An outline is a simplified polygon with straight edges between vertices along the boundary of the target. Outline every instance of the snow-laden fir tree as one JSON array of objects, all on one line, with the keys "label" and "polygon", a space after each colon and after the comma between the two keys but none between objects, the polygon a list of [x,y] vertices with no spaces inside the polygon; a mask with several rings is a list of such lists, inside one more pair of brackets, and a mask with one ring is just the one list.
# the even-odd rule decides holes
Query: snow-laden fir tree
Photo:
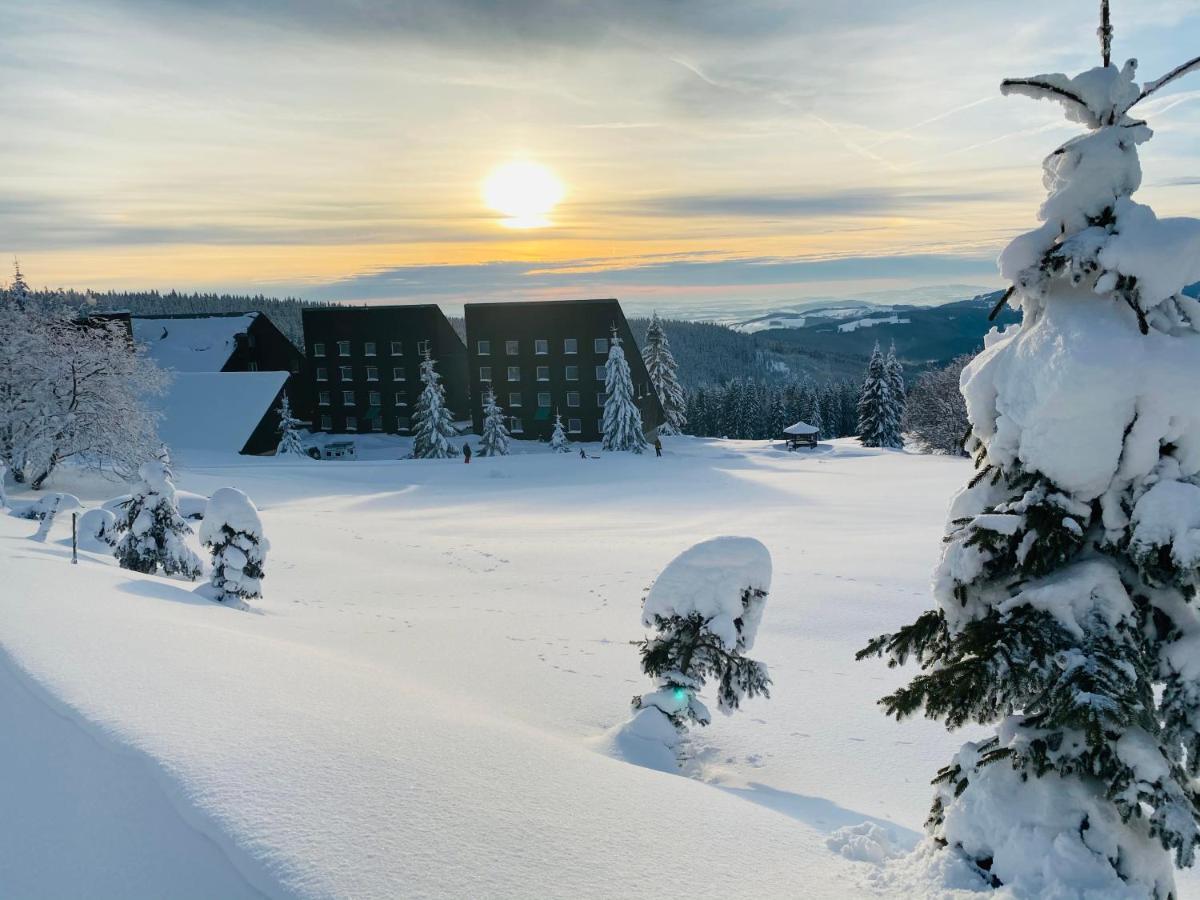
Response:
[{"label": "snow-laden fir tree", "polygon": [[413,457],[418,458],[446,458],[458,455],[458,450],[449,441],[456,436],[452,414],[445,404],[445,393],[430,352],[426,351],[423,356],[419,375],[424,386],[416,405],[413,418],[414,428]]},{"label": "snow-laden fir tree", "polygon": [[309,458],[304,450],[299,431],[305,423],[294,416],[286,391],[282,397],[281,405],[277,411],[279,422],[277,429],[280,439],[275,455],[280,456]]},{"label": "snow-laden fir tree", "polygon": [[892,383],[887,362],[877,342],[869,361],[858,401],[858,429],[863,446],[870,447],[899,448],[901,444],[899,427],[900,423],[892,390]]},{"label": "snow-laden fir tree", "polygon": [[936,606],[911,625],[873,641],[862,654],[884,654],[894,665],[916,659],[924,672],[881,702],[898,718],[922,712],[955,728],[970,723],[993,727],[992,736],[966,744],[941,772],[928,826],[933,846],[952,855],[950,865],[976,871],[982,884],[1003,885],[1016,896],[1176,897],[1171,864],[1192,866],[1198,841],[1200,753],[1200,478],[1200,303],[1180,291],[1200,277],[1200,220],[1162,219],[1130,197],[1142,180],[1136,147],[1152,136],[1148,126],[1130,115],[1131,107],[1200,63],[1200,58],[1139,87],[1133,60],[1118,68],[1109,62],[1107,8],[1101,30],[1104,64],[1073,77],[1053,74],[1004,82],[1003,92],[1056,101],[1086,130],[1045,159],[1042,226],[1015,239],[1000,257],[1001,272],[1014,285],[1005,297],[1023,310],[1023,323],[989,335],[983,352],[965,368],[963,383],[977,474],[953,502],[935,587]]},{"label": "snow-laden fir tree", "polygon": [[114,553],[121,567],[152,575],[160,566],[166,575],[180,574],[194,580],[201,574],[201,560],[186,544],[186,537],[193,532],[179,512],[173,476],[167,464],[159,460],[143,462],[139,470],[139,478],[131,497],[125,503],[117,524],[120,536]]},{"label": "snow-laden fir tree", "polygon": [[642,356],[648,372],[651,384],[657,395],[664,412],[664,422],[658,430],[661,435],[679,435],[687,424],[685,395],[677,377],[677,363],[672,353],[660,320],[655,311],[648,326],[642,351]]},{"label": "snow-laden fir tree", "polygon": [[606,367],[605,391],[606,395],[602,419],[603,431],[602,449],[606,451],[629,451],[641,454],[648,446],[644,435],[641,413],[635,401],[630,369],[620,339],[614,327]]},{"label": "snow-laden fir tree", "polygon": [[753,647],[770,587],[772,569],[770,554],[760,542],[752,538],[727,536],[700,542],[676,557],[654,582],[643,603],[642,625],[655,631],[652,636],[635,644],[640,651],[643,672],[655,680],[655,690],[633,698],[634,718],[622,728],[623,738],[646,740],[651,746],[643,749],[647,763],[662,768],[661,761],[683,762],[683,740],[690,724],[707,725],[712,720],[707,707],[697,696],[709,680],[716,682],[718,708],[729,716],[746,697],[769,696],[770,679],[766,665],[745,656]]},{"label": "snow-laden fir tree", "polygon": [[549,448],[553,451],[559,453],[566,453],[570,451],[570,444],[563,426],[560,413],[556,411],[555,418],[555,422],[549,444]]},{"label": "snow-laden fir tree", "polygon": [[895,419],[897,424],[897,434],[901,434],[901,424],[903,420],[907,397],[906,386],[903,371],[903,367],[896,355],[896,349],[893,341],[890,347],[885,362],[889,387]]},{"label": "snow-laden fir tree", "polygon": [[496,402],[494,390],[489,388],[485,396],[483,406],[483,423],[480,444],[479,455],[484,457],[508,455],[510,434],[506,427],[504,411]]},{"label": "snow-laden fir tree", "polygon": [[227,486],[217,490],[209,499],[199,533],[201,543],[212,550],[212,565],[210,576],[214,600],[238,605],[262,596],[265,558],[269,547],[257,509],[246,493]]}]

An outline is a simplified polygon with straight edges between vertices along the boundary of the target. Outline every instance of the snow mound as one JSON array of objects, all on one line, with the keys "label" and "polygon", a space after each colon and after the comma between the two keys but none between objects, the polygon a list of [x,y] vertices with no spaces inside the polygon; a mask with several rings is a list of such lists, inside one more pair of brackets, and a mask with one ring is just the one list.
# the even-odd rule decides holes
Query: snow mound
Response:
[{"label": "snow mound", "polygon": [[871,822],[864,822],[858,825],[842,827],[833,831],[825,841],[828,848],[850,860],[880,864],[901,853],[894,845],[892,837],[883,827]]},{"label": "snow mound", "polygon": [[54,492],[46,494],[33,503],[13,508],[12,514],[25,519],[40,520],[54,508],[58,514],[83,508],[79,498],[69,493]]},{"label": "snow mound", "polygon": [[86,510],[78,521],[78,545],[81,550],[102,553],[111,553],[116,541],[115,535],[116,517],[111,510],[100,508]]},{"label": "snow mound", "polygon": [[656,617],[667,618],[676,615],[683,617],[696,613],[708,620],[708,629],[719,636],[727,649],[735,649],[738,638],[737,619],[742,619],[742,649],[748,652],[753,646],[764,605],[763,599],[752,600],[748,609],[743,608],[742,595],[744,588],[769,592],[772,573],[771,554],[761,542],[750,537],[722,536],[698,543],[676,557],[657,578],[645,599],[642,621],[644,626],[653,627]]}]

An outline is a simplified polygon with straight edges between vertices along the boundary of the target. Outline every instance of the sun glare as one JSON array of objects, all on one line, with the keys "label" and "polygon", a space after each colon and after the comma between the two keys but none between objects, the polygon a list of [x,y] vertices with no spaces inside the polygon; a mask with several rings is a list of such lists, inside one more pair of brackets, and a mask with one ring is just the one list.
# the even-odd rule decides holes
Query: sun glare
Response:
[{"label": "sun glare", "polygon": [[532,161],[518,160],[501,165],[490,173],[483,183],[482,194],[485,205],[506,217],[502,224],[512,228],[538,228],[551,224],[548,215],[564,196],[564,188],[560,180],[545,166]]}]

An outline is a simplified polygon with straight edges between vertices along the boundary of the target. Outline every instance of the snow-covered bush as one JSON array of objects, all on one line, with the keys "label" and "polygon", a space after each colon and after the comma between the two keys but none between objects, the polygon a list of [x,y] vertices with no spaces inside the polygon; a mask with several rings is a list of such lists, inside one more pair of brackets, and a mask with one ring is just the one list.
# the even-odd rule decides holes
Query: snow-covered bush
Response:
[{"label": "snow-covered bush", "polygon": [[300,437],[299,430],[305,423],[294,416],[288,396],[285,392],[282,397],[281,405],[277,411],[279,422],[277,429],[280,438],[276,452],[277,456],[295,458],[311,459],[305,451]]},{"label": "snow-covered bush", "polygon": [[679,435],[687,424],[685,395],[677,377],[677,363],[672,353],[660,320],[655,311],[648,326],[642,353],[643,359],[652,385],[662,406],[665,420],[658,430],[661,435]]},{"label": "snow-covered bush", "polygon": [[82,508],[79,498],[69,493],[52,492],[43,495],[37,500],[14,511],[19,517],[32,520],[41,520],[49,513],[68,512]]},{"label": "snow-covered bush", "polygon": [[642,624],[654,630],[653,636],[637,643],[644,672],[656,681],[655,690],[632,699],[635,716],[624,728],[629,735],[662,744],[681,760],[681,743],[690,722],[705,726],[712,720],[706,705],[696,696],[710,678],[717,683],[718,709],[730,715],[745,697],[769,696],[770,680],[766,666],[743,655],[752,649],[765,606],[771,578],[771,558],[766,548],[753,538],[725,536],[698,543],[674,559],[654,582],[643,603]]},{"label": "snow-covered bush", "polygon": [[210,499],[199,533],[201,543],[212,550],[212,564],[210,579],[217,600],[223,602],[242,603],[262,596],[261,585],[266,554],[269,549],[269,543],[263,534],[262,524],[257,509],[247,495],[234,488],[228,487],[217,490]]},{"label": "snow-covered bush", "polygon": [[113,512],[102,508],[93,508],[85,511],[79,518],[77,523],[79,548],[87,551],[111,553],[116,543],[116,517]]},{"label": "snow-covered bush", "polygon": [[456,436],[452,415],[445,405],[445,392],[435,367],[436,363],[427,351],[421,362],[420,378],[424,386],[416,405],[413,418],[414,425],[413,458],[445,458],[458,455],[458,450],[450,444],[450,439]]},{"label": "snow-covered bush", "polygon": [[969,426],[965,401],[960,390],[961,373],[972,357],[964,355],[957,358],[945,367],[923,373],[916,380],[907,398],[902,428],[922,452],[952,455],[964,455],[963,442]]},{"label": "snow-covered bush", "polygon": [[193,532],[178,510],[172,473],[166,464],[158,460],[143,462],[139,470],[140,481],[123,507],[123,515],[118,518],[117,527],[120,537],[114,553],[121,567],[152,575],[160,566],[166,575],[181,574],[193,580],[202,573],[201,561],[184,540]]},{"label": "snow-covered bush", "polygon": [[635,401],[630,369],[619,336],[613,330],[606,367],[605,389],[606,395],[602,418],[603,434],[602,449],[608,451],[629,451],[640,454],[649,446],[644,435],[641,413]]},{"label": "snow-covered bush", "polygon": [[553,451],[559,453],[566,453],[570,451],[570,444],[563,426],[560,413],[556,412],[555,418],[555,422],[549,444],[549,448]]},{"label": "snow-covered bush", "polygon": [[858,402],[859,424],[859,433],[863,446],[870,447],[898,448],[902,446],[899,410],[894,390],[895,377],[877,342],[870,358]]},{"label": "snow-covered bush", "polygon": [[1198,535],[1200,491],[1200,410],[1194,394],[1200,379],[1200,304],[1180,291],[1200,277],[1200,220],[1163,219],[1130,198],[1142,179],[1136,148],[1152,136],[1147,124],[1129,116],[1130,107],[1200,61],[1139,87],[1133,60],[1118,68],[1108,63],[1108,27],[1102,27],[1105,64],[1073,77],[1057,74],[1005,82],[1004,91],[1062,103],[1069,119],[1090,129],[1045,158],[1042,226],[1015,239],[1000,257],[1001,272],[1014,284],[1005,297],[1023,308],[1023,324],[988,336],[985,349],[962,373],[977,474],[953,502],[935,587],[936,607],[899,632],[873,640],[861,655],[886,655],[894,666],[915,658],[924,672],[880,702],[898,718],[921,712],[954,728],[968,723],[995,726],[993,736],[965,746],[941,773],[928,827],[933,843],[975,867],[983,884],[1003,885],[1018,896],[1176,897],[1171,864],[1191,866],[1200,837],[1200,632]]},{"label": "snow-covered bush", "polygon": [[39,526],[32,539],[39,542],[45,542],[62,505],[63,494],[53,494],[50,498],[40,518]]},{"label": "snow-covered bush", "polygon": [[503,410],[496,402],[494,390],[489,389],[484,399],[483,410],[483,424],[480,444],[479,455],[483,457],[509,455],[509,440],[510,436],[504,421],[505,417]]}]

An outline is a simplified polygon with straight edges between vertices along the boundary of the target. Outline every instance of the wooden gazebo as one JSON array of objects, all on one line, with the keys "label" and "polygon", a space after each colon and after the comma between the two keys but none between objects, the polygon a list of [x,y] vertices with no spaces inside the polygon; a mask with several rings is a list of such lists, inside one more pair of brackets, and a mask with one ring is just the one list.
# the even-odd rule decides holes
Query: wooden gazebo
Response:
[{"label": "wooden gazebo", "polygon": [[819,428],[800,421],[784,429],[784,438],[789,450],[795,450],[801,447],[817,447]]}]

